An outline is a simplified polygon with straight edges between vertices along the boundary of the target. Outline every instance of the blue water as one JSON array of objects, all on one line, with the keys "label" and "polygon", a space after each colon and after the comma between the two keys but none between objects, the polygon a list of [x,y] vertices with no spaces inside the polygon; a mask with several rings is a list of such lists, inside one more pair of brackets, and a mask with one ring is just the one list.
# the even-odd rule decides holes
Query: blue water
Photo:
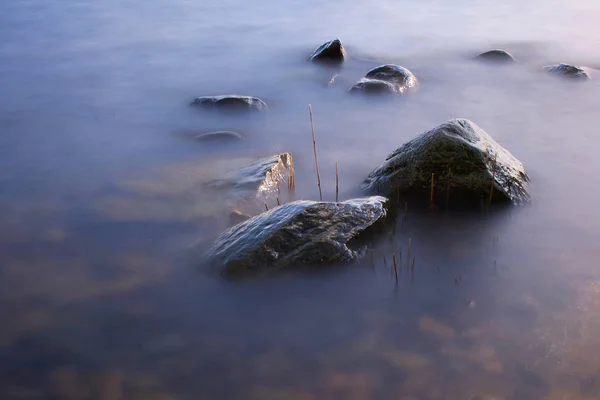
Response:
[{"label": "blue water", "polygon": [[[600,77],[581,84],[554,79],[539,71],[546,64],[564,62],[599,69],[600,5],[593,1],[419,1],[220,1],[75,1],[5,0],[0,17],[0,398],[12,399],[446,399],[599,399],[600,293],[597,158],[600,99]],[[339,161],[341,198],[356,196],[358,184],[389,152],[416,135],[453,117],[471,118],[523,162],[532,179],[532,205],[504,212],[463,215],[419,215],[411,210],[398,232],[394,251],[386,239],[379,246],[374,268],[371,264],[233,285],[204,273],[199,254],[225,227],[229,210],[220,197],[200,191],[197,185],[242,157],[264,156],[287,150],[294,154],[298,198],[318,199],[307,104],[313,105],[324,198],[333,200],[335,161]],[[390,61],[411,69],[422,83],[418,92],[396,100],[348,96],[346,90],[371,68]],[[265,118],[224,117],[188,107],[194,96],[237,93],[262,97],[271,107]],[[305,62],[317,45],[339,35],[351,56],[339,71]],[[401,248],[406,258],[408,239],[417,262],[414,274],[403,271],[397,291],[389,269],[391,253]],[[509,50],[519,63],[503,69],[474,62],[470,57],[496,46]],[[234,129],[247,137],[243,144],[208,145],[190,139],[195,133]]]}]

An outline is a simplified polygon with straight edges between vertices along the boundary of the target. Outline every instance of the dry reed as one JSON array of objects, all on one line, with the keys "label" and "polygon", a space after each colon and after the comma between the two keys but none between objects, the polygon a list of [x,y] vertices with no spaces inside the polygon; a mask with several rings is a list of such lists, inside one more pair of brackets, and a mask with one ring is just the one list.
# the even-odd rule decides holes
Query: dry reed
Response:
[{"label": "dry reed", "polygon": [[335,181],[336,185],[336,189],[335,194],[336,192],[335,201],[338,202],[339,194],[339,176],[338,163],[339,162],[335,161],[335,167],[336,177]]},{"label": "dry reed", "polygon": [[493,194],[495,183],[495,174],[496,170],[497,154],[494,159],[494,161],[492,173],[492,179],[490,191],[489,201],[488,206],[491,206],[492,202]]},{"label": "dry reed", "polygon": [[280,206],[281,205],[279,196],[276,196],[277,205]]},{"label": "dry reed", "polygon": [[314,154],[315,158],[316,171],[317,175],[317,182],[319,190],[320,200],[321,201],[323,200],[322,195],[320,176],[319,169],[317,152],[315,134],[314,128],[313,113],[311,104],[308,105],[309,110],[311,126],[313,145]]},{"label": "dry reed", "polygon": [[267,203],[265,201],[264,204],[266,211],[269,211],[269,208]]},{"label": "dry reed", "polygon": [[395,278],[395,283],[397,287],[398,285],[398,277],[397,264],[395,255],[393,252],[392,256],[393,260],[393,266]]}]

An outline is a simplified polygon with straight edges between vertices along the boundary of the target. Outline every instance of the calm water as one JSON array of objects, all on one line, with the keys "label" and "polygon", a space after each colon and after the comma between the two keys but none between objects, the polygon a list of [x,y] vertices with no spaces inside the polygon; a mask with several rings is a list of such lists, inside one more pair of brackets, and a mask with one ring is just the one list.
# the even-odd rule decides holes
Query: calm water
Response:
[{"label": "calm water", "polygon": [[[509,399],[600,400],[600,230],[597,150],[600,146],[600,78],[581,84],[554,79],[539,72],[540,66],[561,61],[598,68],[600,64],[600,4],[593,0],[555,1],[417,0],[274,1],[80,1],[4,0],[0,18],[0,399]],[[523,162],[533,180],[531,206],[495,213],[420,215],[409,211],[392,244],[386,239],[379,243],[375,263],[235,284],[204,274],[199,255],[224,228],[229,210],[221,197],[199,190],[200,183],[243,158],[291,150],[296,163],[297,198],[318,199],[307,104],[313,104],[324,197],[334,199],[334,161],[339,161],[341,197],[355,196],[358,184],[389,152],[419,133],[456,116],[475,121]],[[390,61],[410,68],[422,82],[419,92],[397,100],[347,96],[346,89],[374,66]],[[262,97],[272,108],[264,118],[225,118],[188,107],[193,96],[236,92]],[[318,44],[339,35],[352,58],[339,71],[307,64],[305,60]],[[211,146],[190,140],[191,133],[235,129],[248,137],[243,144]],[[503,69],[470,61],[473,54],[495,47],[507,48],[520,62]],[[392,251],[402,249],[405,267],[409,238],[416,265],[413,275],[403,270],[397,291],[388,268]],[[337,72],[336,84],[325,86]]]}]

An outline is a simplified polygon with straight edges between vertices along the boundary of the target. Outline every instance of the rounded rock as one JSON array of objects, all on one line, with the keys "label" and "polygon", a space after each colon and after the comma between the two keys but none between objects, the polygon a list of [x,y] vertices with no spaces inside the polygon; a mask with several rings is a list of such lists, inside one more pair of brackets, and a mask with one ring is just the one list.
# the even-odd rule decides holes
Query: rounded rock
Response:
[{"label": "rounded rock", "polygon": [[494,49],[489,51],[488,51],[478,55],[476,59],[489,62],[505,64],[515,63],[516,61],[512,55],[506,51],[501,49]]},{"label": "rounded rock", "polygon": [[351,92],[362,92],[371,94],[388,93],[397,93],[398,91],[397,87],[393,84],[389,82],[381,80],[375,79],[363,78],[348,90]]}]

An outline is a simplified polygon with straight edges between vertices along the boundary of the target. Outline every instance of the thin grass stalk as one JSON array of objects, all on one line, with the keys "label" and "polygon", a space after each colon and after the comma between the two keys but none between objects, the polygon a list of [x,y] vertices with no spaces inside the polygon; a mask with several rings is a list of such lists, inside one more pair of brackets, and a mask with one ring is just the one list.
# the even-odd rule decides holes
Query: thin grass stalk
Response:
[{"label": "thin grass stalk", "polygon": [[267,203],[265,201],[264,204],[266,211],[269,211],[269,208]]},{"label": "thin grass stalk", "polygon": [[277,204],[279,207],[281,205],[279,196],[278,195],[276,196]]},{"label": "thin grass stalk", "polygon": [[395,285],[398,286],[398,277],[397,264],[395,255],[393,252],[392,256],[393,260],[393,266],[395,278]]},{"label": "thin grass stalk", "polygon": [[319,192],[321,202],[323,200],[322,195],[320,176],[317,152],[315,134],[314,128],[313,113],[311,104],[308,105],[309,110],[311,126],[313,145],[314,154],[315,158],[316,171],[317,175],[317,181]]},{"label": "thin grass stalk", "polygon": [[336,194],[335,201],[338,202],[339,196],[339,176],[338,163],[339,162],[335,161],[335,165],[336,177],[335,181],[336,183]]},{"label": "thin grass stalk", "polygon": [[497,154],[494,159],[494,161],[492,173],[492,179],[490,191],[489,202],[489,206],[491,206],[492,202],[493,194],[495,183],[495,174],[496,170]]}]

